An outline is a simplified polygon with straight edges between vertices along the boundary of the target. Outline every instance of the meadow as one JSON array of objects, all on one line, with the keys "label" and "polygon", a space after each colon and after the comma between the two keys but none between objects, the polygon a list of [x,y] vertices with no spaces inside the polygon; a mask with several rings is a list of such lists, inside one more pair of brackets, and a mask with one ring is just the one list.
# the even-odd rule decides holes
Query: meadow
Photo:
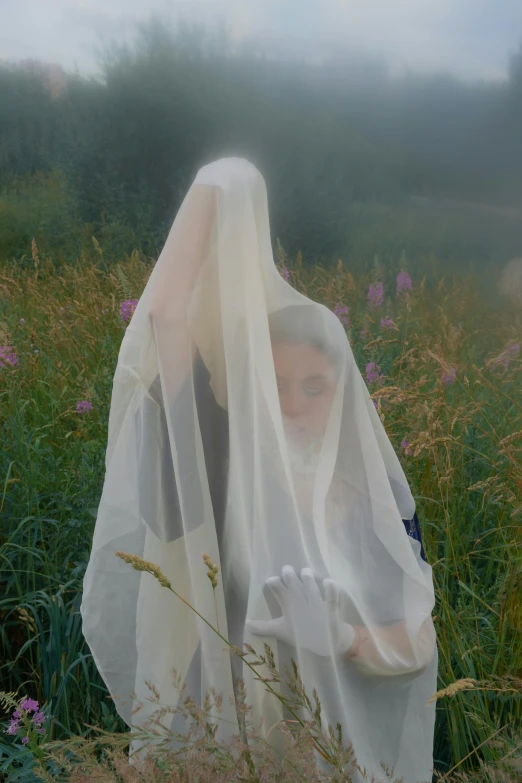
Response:
[{"label": "meadow", "polygon": [[[415,497],[428,561],[432,565],[436,595],[435,620],[439,649],[439,689],[434,753],[437,780],[512,783],[522,778],[522,643],[521,560],[522,482],[521,305],[489,298],[473,274],[425,279],[406,258],[382,266],[377,260],[368,272],[353,272],[348,256],[332,267],[304,265],[301,255],[290,259],[279,244],[276,257],[280,271],[296,289],[333,309],[342,322],[385,427],[405,469]],[[101,751],[93,726],[115,735],[126,731],[99,676],[82,635],[79,610],[83,575],[87,564],[103,477],[112,380],[122,337],[154,263],[136,251],[114,264],[104,263],[104,247],[95,241],[74,263],[56,263],[34,245],[23,265],[0,262],[0,421],[2,444],[0,468],[0,691],[12,697],[0,696],[0,780],[62,780],[48,755],[54,744],[82,736]],[[226,773],[212,766],[220,756],[211,752],[207,767],[199,756],[199,779],[182,768],[170,777],[135,777],[136,771],[100,762],[100,774],[71,780],[269,781],[256,761]],[[26,697],[23,720],[13,720],[13,702]],[[279,780],[300,780],[295,770]]]}]

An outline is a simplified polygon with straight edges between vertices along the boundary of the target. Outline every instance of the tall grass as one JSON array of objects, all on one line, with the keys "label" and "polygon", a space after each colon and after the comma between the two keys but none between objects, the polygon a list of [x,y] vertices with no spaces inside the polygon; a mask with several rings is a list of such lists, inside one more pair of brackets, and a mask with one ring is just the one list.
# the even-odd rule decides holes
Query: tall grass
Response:
[{"label": "tall grass", "polygon": [[[371,275],[351,274],[341,261],[333,272],[322,267],[304,268],[301,257],[290,263],[280,247],[277,261],[296,289],[334,309],[338,302],[349,306],[347,330],[361,373],[373,361],[383,379],[368,384],[391,440],[401,458],[416,499],[427,557],[433,568],[436,596],[435,622],[439,647],[439,688],[451,690],[438,699],[435,745],[436,769],[448,779],[458,773],[469,781],[517,780],[521,754],[522,701],[520,687],[522,624],[520,537],[522,469],[521,315],[514,304],[498,308],[484,298],[472,276],[427,285],[425,279],[414,280],[412,290],[395,293],[395,275],[376,264]],[[126,729],[113,706],[82,637],[79,610],[81,591],[103,479],[110,395],[118,350],[126,325],[119,314],[122,300],[139,298],[153,265],[135,252],[111,271],[84,256],[59,270],[49,256],[40,257],[35,244],[23,269],[7,263],[0,267],[0,349],[0,387],[1,464],[0,483],[0,690],[27,695],[46,706],[48,740],[64,740],[76,735],[93,737],[89,723],[112,733]],[[384,303],[375,308],[368,307],[368,283],[384,281]],[[5,734],[0,737],[0,751],[6,759],[15,741]],[[453,682],[474,679],[479,685],[452,692]],[[94,242],[94,257],[103,260],[103,248]],[[80,401],[92,402],[80,412],[76,408]]]}]

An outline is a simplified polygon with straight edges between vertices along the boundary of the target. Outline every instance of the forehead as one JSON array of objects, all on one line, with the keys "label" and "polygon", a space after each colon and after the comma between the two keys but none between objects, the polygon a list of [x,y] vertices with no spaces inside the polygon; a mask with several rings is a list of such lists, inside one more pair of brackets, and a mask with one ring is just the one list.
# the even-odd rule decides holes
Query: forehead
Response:
[{"label": "forehead", "polygon": [[279,342],[272,345],[272,350],[276,374],[285,377],[293,377],[312,374],[323,374],[328,377],[333,377],[333,364],[323,351],[307,343],[301,343]]}]

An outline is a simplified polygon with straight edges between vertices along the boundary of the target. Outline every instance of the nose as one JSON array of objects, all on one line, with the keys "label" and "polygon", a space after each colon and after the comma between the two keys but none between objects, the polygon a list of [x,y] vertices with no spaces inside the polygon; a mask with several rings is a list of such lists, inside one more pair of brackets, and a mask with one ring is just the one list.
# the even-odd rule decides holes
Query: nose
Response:
[{"label": "nose", "polygon": [[282,391],[280,397],[281,410],[284,415],[290,418],[294,418],[303,412],[303,399],[298,390],[289,388]]}]

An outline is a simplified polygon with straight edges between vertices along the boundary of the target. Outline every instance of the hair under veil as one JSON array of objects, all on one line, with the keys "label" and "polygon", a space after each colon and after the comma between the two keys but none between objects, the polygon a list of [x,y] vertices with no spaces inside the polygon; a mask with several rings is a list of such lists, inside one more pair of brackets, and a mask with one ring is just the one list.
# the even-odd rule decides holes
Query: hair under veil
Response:
[{"label": "hair under veil", "polygon": [[[84,585],[81,609],[84,636],[121,717],[130,725],[142,725],[154,710],[146,680],[154,684],[164,704],[175,706],[179,698],[171,670],[186,680],[188,692],[199,705],[210,687],[224,695],[215,737],[225,739],[238,732],[238,715],[233,701],[235,676],[243,677],[253,720],[262,722],[262,732],[275,744],[284,708],[210,629],[150,574],[136,571],[114,554],[120,549],[157,564],[176,590],[211,623],[218,619],[221,632],[233,643],[261,649],[265,640],[273,648],[280,671],[294,658],[307,691],[317,688],[325,725],[341,723],[345,740],[352,743],[358,765],[379,780],[389,781],[381,761],[406,783],[432,781],[435,705],[426,703],[436,689],[437,649],[431,613],[435,604],[432,573],[417,541],[407,535],[403,521],[414,518],[415,503],[402,468],[375,409],[340,320],[326,307],[297,292],[280,276],[272,256],[265,180],[247,160],[228,157],[201,168],[179,211],[123,339],[113,382],[104,483]],[[306,627],[323,607],[336,619],[339,635]],[[206,578],[203,551],[220,567],[218,584],[214,592]],[[289,596],[294,587],[296,600],[316,602],[305,623]],[[179,714],[163,725],[183,731]]]}]

